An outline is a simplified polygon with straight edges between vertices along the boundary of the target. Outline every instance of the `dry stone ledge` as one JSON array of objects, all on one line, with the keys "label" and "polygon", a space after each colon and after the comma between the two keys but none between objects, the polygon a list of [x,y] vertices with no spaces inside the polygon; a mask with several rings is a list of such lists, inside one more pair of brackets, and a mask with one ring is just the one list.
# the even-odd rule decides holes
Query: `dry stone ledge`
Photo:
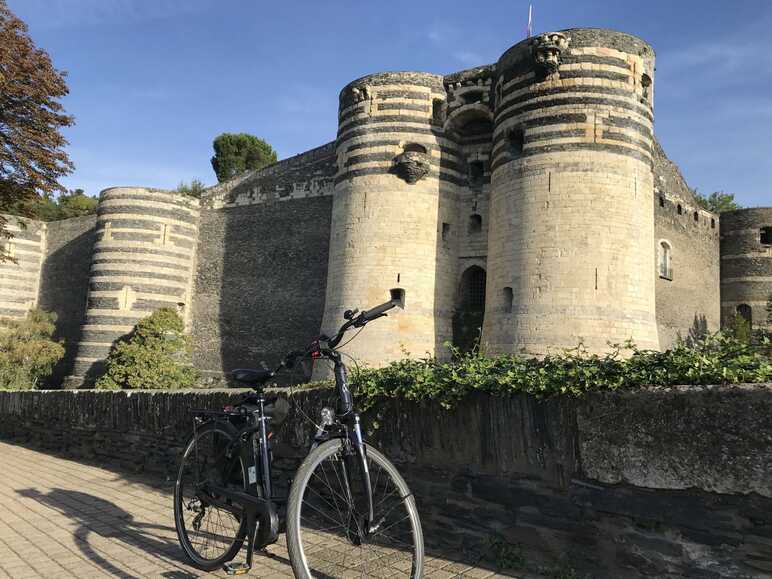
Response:
[{"label": "dry stone ledge", "polygon": [[[392,400],[379,404],[363,418],[370,440],[395,461],[417,498],[428,547],[491,556],[491,541],[517,545],[532,568],[566,559],[573,567],[598,579],[679,578],[683,577],[759,579],[772,578],[772,414],[772,384],[682,387],[595,394],[576,400],[561,398],[538,400],[527,396],[495,397],[473,394],[449,412],[437,404]],[[121,469],[161,473],[174,480],[181,451],[192,429],[191,408],[219,408],[237,401],[242,391],[214,389],[181,391],[0,391],[0,439],[31,445]],[[271,390],[271,395],[287,396],[290,410],[282,424],[274,424],[274,486],[281,495],[308,449],[314,427],[304,416],[317,416],[322,406],[335,404],[334,390],[306,387],[289,396],[284,389]]]}]

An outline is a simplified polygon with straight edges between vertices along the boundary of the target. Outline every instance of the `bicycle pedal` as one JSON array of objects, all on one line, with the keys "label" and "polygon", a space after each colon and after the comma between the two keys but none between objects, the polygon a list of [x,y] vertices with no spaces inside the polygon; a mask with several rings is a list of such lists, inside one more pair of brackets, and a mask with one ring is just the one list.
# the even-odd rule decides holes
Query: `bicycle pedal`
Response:
[{"label": "bicycle pedal", "polygon": [[243,562],[241,563],[228,563],[224,564],[223,568],[227,575],[231,576],[238,575],[242,575],[247,574],[250,570],[250,566]]}]

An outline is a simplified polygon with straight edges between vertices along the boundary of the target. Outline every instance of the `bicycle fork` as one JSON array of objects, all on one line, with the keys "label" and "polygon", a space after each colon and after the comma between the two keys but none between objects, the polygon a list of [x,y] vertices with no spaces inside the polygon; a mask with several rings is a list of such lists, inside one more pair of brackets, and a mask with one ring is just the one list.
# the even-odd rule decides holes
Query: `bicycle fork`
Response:
[{"label": "bicycle fork", "polygon": [[[374,503],[366,447],[362,433],[360,420],[358,414],[354,414],[351,420],[351,427],[348,439],[349,451],[344,454],[345,459],[342,463],[343,478],[347,501],[350,506],[350,517],[354,519],[356,533],[349,533],[349,538],[354,544],[358,545],[371,534],[376,532],[381,523],[374,524]],[[362,475],[362,484],[365,497],[367,511],[364,515],[363,520],[358,519],[358,514],[351,483],[353,474],[357,467]]]}]

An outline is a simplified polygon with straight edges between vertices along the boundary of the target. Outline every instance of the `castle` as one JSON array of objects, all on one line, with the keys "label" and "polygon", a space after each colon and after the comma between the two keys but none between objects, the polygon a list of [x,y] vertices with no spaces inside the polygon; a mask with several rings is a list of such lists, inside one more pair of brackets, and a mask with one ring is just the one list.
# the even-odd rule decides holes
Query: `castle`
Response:
[{"label": "castle", "polygon": [[376,365],[405,356],[444,355],[446,341],[468,348],[481,329],[481,347],[490,353],[526,351],[537,355],[583,343],[595,353],[631,338],[642,348],[667,348],[679,336],[716,329],[738,312],[757,326],[767,323],[766,304],[772,292],[772,208],[748,209],[717,215],[701,209],[676,166],[668,160],[653,134],[654,50],[639,37],[600,29],[572,29],[530,37],[507,50],[496,63],[444,76],[418,72],[378,73],[355,80],[341,90],[337,138],[330,143],[208,189],[200,200],[163,190],[121,186],[101,192],[98,215],[16,227],[9,249],[19,263],[1,265],[0,315],[21,316],[35,306],[58,313],[57,337],[66,340],[67,356],[57,373],[77,385],[97,373],[113,342],[157,307],[174,306],[182,311],[194,340],[194,364],[206,374],[216,376],[234,367],[275,361],[283,354],[338,326],[346,309],[373,306],[393,296],[402,301],[402,310],[368,327],[365,335],[344,348],[358,361]]}]

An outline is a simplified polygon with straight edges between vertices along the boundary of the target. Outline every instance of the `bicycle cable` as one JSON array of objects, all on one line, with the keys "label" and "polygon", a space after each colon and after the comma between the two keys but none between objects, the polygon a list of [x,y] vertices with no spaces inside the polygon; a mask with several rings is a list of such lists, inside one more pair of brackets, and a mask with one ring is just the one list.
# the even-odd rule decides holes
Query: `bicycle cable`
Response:
[{"label": "bicycle cable", "polygon": [[[327,429],[316,423],[316,421],[306,414],[300,405],[297,405],[297,409],[304,418],[318,429],[326,432]],[[363,325],[351,338],[344,343],[336,347],[335,351],[352,342],[356,338],[357,338],[364,328]],[[345,356],[353,362],[357,373],[361,371],[358,363],[354,357],[347,353],[343,352],[338,352],[343,356]],[[295,390],[292,385],[289,385],[290,395],[293,399]],[[325,362],[330,363],[330,360],[326,359]],[[316,361],[312,357],[312,363]]]}]

